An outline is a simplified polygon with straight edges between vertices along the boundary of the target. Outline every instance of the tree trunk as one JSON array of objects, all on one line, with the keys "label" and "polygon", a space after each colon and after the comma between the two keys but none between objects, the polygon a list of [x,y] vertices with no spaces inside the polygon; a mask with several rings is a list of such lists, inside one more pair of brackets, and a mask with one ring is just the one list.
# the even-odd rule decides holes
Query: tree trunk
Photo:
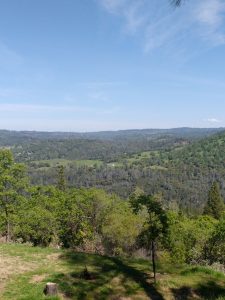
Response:
[{"label": "tree trunk", "polygon": [[11,238],[10,233],[10,227],[9,214],[7,208],[5,208],[6,222],[6,242],[10,242]]},{"label": "tree trunk", "polygon": [[153,240],[151,243],[152,260],[153,272],[154,279],[154,283],[156,283],[156,271],[155,256],[155,243]]}]

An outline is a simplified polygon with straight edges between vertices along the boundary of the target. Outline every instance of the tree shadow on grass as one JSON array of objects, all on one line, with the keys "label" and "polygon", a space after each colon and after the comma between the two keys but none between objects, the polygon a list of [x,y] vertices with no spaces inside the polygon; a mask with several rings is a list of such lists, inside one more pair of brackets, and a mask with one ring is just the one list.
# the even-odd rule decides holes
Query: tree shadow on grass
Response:
[{"label": "tree shadow on grass", "polygon": [[199,284],[197,288],[196,293],[197,294],[203,298],[201,299],[216,299],[222,297],[225,299],[225,286],[223,286],[223,287],[216,282],[211,280],[205,283],[201,284]]},{"label": "tree shadow on grass", "polygon": [[[144,272],[140,271],[136,268],[126,263],[121,259],[113,257],[108,257],[90,254],[67,252],[62,258],[69,266],[73,268],[73,272],[65,274],[64,273],[58,274],[53,278],[50,279],[58,284],[60,289],[68,298],[80,300],[91,299],[96,299],[101,300],[112,299],[116,300],[123,296],[130,297],[141,292],[146,295],[149,299],[158,300],[165,300],[157,290],[152,281],[149,282],[149,276]],[[87,280],[81,277],[82,272],[86,266],[91,275],[91,279]]]},{"label": "tree shadow on grass", "polygon": [[114,258],[110,258],[115,264],[118,268],[121,273],[122,273],[127,277],[139,284],[139,285],[145,292],[147,296],[151,299],[163,300],[164,299],[160,293],[157,290],[153,283],[149,283],[148,280],[149,280],[149,276],[147,274],[140,271],[124,263],[123,262],[122,260],[112,257]]},{"label": "tree shadow on grass", "polygon": [[179,300],[188,300],[196,298],[196,296],[200,297],[200,299],[211,300],[215,300],[221,298],[219,297],[224,297],[225,300],[225,287],[223,287],[214,281],[211,280],[201,284],[198,284],[196,288],[193,289],[189,287],[184,286],[180,288],[176,289],[175,288],[171,289],[172,292],[174,296],[174,299]]},{"label": "tree shadow on grass", "polygon": [[180,288],[172,288],[171,290],[173,294],[175,300],[189,300],[194,298],[193,291],[190,287],[184,286]]}]

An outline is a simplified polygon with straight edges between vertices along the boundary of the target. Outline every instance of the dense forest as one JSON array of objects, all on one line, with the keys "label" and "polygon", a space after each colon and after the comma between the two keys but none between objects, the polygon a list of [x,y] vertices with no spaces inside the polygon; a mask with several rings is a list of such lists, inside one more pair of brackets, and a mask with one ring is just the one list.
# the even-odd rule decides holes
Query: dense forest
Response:
[{"label": "dense forest", "polygon": [[[218,181],[224,196],[225,176],[224,170],[225,156],[224,148],[225,142],[225,134],[223,130],[210,129],[178,129],[165,132],[140,131],[140,137],[136,131],[92,134],[96,139],[90,139],[91,134],[87,134],[89,139],[78,135],[74,139],[69,135],[59,140],[58,134],[36,133],[34,135],[26,133],[33,141],[28,143],[24,140],[11,146],[5,142],[5,147],[12,149],[16,162],[23,162],[27,164],[30,178],[32,184],[47,185],[55,185],[57,181],[58,166],[63,165],[68,187],[87,188],[94,187],[103,189],[107,192],[112,192],[125,199],[130,196],[137,187],[149,194],[160,193],[167,205],[175,205],[190,213],[201,212],[205,203],[208,189],[214,180]],[[10,142],[14,140],[9,138]]]}]

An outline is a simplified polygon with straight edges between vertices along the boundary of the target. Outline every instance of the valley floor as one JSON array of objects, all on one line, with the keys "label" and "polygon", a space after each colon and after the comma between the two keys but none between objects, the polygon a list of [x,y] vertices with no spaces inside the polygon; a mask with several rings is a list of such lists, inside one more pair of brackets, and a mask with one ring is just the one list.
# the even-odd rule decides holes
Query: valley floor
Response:
[{"label": "valley floor", "polygon": [[[225,299],[225,275],[202,267],[174,266],[166,264],[159,266],[158,277],[158,282],[154,286],[148,261],[139,259],[122,259],[90,254],[78,253],[47,248],[38,248],[17,244],[0,244],[0,300],[14,300],[75,299],[79,300],[92,299],[105,300],[103,299],[122,300],[127,300],[131,299],[138,300],[151,299],[166,300],[181,299],[179,300],[198,299],[215,299],[220,300]],[[44,286],[48,282],[55,282],[58,284],[60,293],[58,297],[46,298],[43,293]],[[82,276],[83,272],[86,266],[91,276],[88,281]]]}]

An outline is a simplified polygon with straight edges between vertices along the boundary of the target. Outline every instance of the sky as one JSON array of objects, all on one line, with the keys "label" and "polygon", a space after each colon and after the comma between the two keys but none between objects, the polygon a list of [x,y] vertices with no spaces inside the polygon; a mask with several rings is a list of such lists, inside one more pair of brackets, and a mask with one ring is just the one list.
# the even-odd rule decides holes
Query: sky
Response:
[{"label": "sky", "polygon": [[55,131],[93,131],[127,129],[190,127],[225,127],[225,0],[185,0],[181,7],[175,9],[169,0],[18,0],[0,0],[0,129]]}]

